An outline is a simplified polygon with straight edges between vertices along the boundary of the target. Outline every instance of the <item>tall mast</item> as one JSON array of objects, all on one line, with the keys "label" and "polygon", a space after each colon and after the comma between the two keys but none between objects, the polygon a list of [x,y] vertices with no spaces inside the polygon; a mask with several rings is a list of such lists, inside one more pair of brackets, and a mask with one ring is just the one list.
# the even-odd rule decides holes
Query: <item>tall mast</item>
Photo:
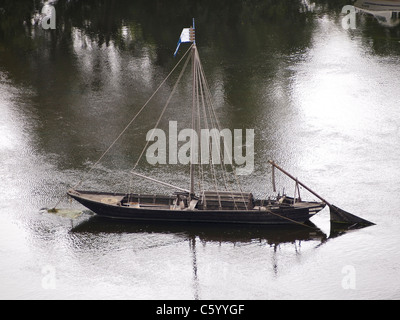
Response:
[{"label": "tall mast", "polygon": [[195,23],[193,17],[193,26],[189,30],[189,36],[191,41],[193,41],[193,45],[191,55],[192,53],[192,74],[193,78],[192,87],[192,129],[191,146],[191,150],[190,173],[190,195],[194,195],[194,170],[195,150],[195,145],[194,141],[195,137],[193,136],[195,128],[195,113],[196,107],[195,109],[196,97],[196,51],[197,51],[195,39]]}]

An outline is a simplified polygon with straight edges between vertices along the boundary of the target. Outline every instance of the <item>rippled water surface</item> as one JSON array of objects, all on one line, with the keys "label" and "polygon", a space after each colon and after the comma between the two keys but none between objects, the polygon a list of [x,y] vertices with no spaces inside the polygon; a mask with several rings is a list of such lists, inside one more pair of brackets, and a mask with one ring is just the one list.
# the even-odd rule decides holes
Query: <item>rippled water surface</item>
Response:
[{"label": "rippled water surface", "polygon": [[[175,1],[168,6],[162,1],[120,1],[56,2],[57,30],[43,30],[40,25],[32,26],[30,19],[42,5],[29,1],[6,1],[1,12],[0,44],[0,299],[400,299],[399,265],[400,149],[400,26],[383,24],[370,14],[356,13],[356,28],[345,30],[342,25],[344,1],[269,1],[263,2],[217,1],[195,5],[188,1]],[[274,160],[337,206],[376,223],[371,227],[340,234],[331,231],[327,208],[311,219],[316,228],[296,226],[279,228],[201,225],[129,224],[105,221],[64,196],[67,189],[85,176],[84,187],[97,190],[125,191],[133,186],[138,192],[171,191],[141,180],[131,180],[129,173],[146,142],[145,135],[154,123],[177,78],[174,74],[152,101],[148,108],[93,171],[84,176],[177,63],[172,55],[182,28],[190,25],[192,16],[196,17],[197,45],[222,126],[228,128],[255,129],[255,165],[253,174],[242,177],[242,187],[258,196],[271,194],[269,159]],[[183,128],[190,125],[190,76],[184,76],[182,88],[177,91],[165,115]],[[179,165],[153,167],[142,160],[138,169],[159,179],[186,187],[188,183],[188,169]],[[292,194],[294,185],[278,176],[279,187]],[[40,209],[54,206],[57,202],[63,210],[55,214]],[[183,44],[180,53],[180,58],[188,46]]]}]

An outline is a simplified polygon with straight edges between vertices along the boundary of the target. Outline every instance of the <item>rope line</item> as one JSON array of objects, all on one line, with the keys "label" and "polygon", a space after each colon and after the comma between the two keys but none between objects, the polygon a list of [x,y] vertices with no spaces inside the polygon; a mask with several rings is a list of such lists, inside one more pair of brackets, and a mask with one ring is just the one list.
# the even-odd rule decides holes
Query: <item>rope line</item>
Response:
[{"label": "rope line", "polygon": [[149,143],[153,138],[154,134],[154,128],[155,130],[158,126],[170,102],[174,93],[175,93],[177,87],[182,77],[185,70],[190,59],[190,55],[184,65],[173,88],[170,95],[169,96],[155,125],[151,134],[150,138],[148,139],[147,140],[146,144],[142,150],[142,151],[137,160],[132,170],[133,171],[135,170],[143,155],[146,150]]},{"label": "rope line", "polygon": [[[111,144],[104,152],[100,157],[85,174],[84,173],[80,181],[71,188],[75,189],[87,179],[87,177],[101,161],[117,142],[124,134],[136,119],[142,112],[160,89],[174,72],[177,67],[191,50],[193,46],[193,43],[177,63],[167,76],[160,84],[154,92],[149,98],[146,102],[129,122],[117,137]],[[57,202],[53,208],[54,210],[58,206],[64,196],[63,194]]]},{"label": "rope line", "polygon": [[[204,72],[199,56],[197,54],[199,68],[201,77],[202,78],[203,86],[208,104],[208,108],[210,116],[211,122],[213,122],[212,126],[216,127],[221,133],[221,126],[219,122],[218,118],[216,114],[214,105],[211,92],[206,78]],[[241,185],[236,173],[236,171],[233,165],[233,160],[230,154],[228,152],[228,162],[230,163],[233,170],[234,178],[237,186],[241,195],[242,200],[244,205],[247,209],[247,205]],[[226,178],[225,174],[227,173],[226,169],[225,162],[221,162],[222,174],[223,174],[224,182]],[[221,158],[223,157],[221,148],[218,148],[218,143],[217,146]],[[226,191],[228,189],[225,184]],[[217,139],[219,137],[213,136]],[[236,207],[236,203],[234,199],[235,205]],[[216,132],[215,133],[216,136]]]}]

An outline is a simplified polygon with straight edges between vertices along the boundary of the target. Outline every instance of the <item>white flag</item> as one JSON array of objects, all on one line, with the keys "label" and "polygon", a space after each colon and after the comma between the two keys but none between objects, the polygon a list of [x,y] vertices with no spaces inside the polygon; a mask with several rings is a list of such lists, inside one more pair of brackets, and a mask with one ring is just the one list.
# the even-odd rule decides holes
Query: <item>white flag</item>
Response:
[{"label": "white flag", "polygon": [[[181,43],[190,42],[194,42],[194,29],[192,28],[184,28],[180,36],[176,50],[174,54],[175,57],[179,49]],[[192,30],[192,34],[191,36],[191,32]]]},{"label": "white flag", "polygon": [[180,38],[180,41],[181,43],[186,42],[191,42],[190,39],[189,34],[190,28],[184,28],[182,31]]}]

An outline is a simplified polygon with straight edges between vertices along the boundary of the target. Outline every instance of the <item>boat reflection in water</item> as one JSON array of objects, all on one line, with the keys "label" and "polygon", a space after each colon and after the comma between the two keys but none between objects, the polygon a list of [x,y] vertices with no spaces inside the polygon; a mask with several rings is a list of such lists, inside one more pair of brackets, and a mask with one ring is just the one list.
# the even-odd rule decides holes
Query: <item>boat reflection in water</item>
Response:
[{"label": "boat reflection in water", "polygon": [[197,238],[205,242],[219,242],[242,243],[258,241],[266,242],[271,245],[277,245],[285,243],[294,243],[298,241],[318,241],[318,244],[325,242],[328,237],[319,228],[309,221],[302,226],[298,225],[276,225],[272,226],[266,225],[247,225],[213,224],[205,223],[197,224],[189,223],[149,222],[141,221],[130,222],[107,219],[96,215],[72,228],[72,232],[80,233],[84,232],[96,234],[101,233],[158,233],[173,234],[186,239],[193,239]]},{"label": "boat reflection in water", "polygon": [[[303,254],[305,250],[313,250],[319,247],[327,241],[327,235],[309,221],[306,225],[280,225],[276,226],[262,225],[251,225],[175,223],[161,222],[129,222],[109,219],[95,215],[82,222],[71,229],[75,238],[88,239],[88,245],[92,246],[91,240],[93,235],[100,235],[104,238],[114,239],[115,234],[119,239],[121,235],[134,247],[139,246],[138,250],[153,249],[166,246],[165,250],[175,252],[174,248],[168,248],[172,245],[178,250],[182,250],[182,242],[188,242],[186,254],[190,260],[194,294],[195,300],[200,299],[201,295],[200,291],[202,279],[212,277],[211,269],[216,266],[208,259],[204,260],[215,245],[227,249],[231,246],[238,250],[237,257],[233,258],[232,267],[240,260],[243,255],[241,251],[244,245],[249,253],[254,252],[253,247],[265,247],[264,259],[268,260],[264,270],[270,270],[275,277],[286,264],[287,259],[291,260]],[[156,239],[164,238],[163,242],[142,240],[149,239]],[[186,273],[189,270],[181,270]],[[81,244],[87,241],[80,241]],[[165,238],[161,235],[168,236]]]},{"label": "boat reflection in water", "polygon": [[374,16],[380,24],[386,27],[397,27],[400,23],[400,0],[358,0],[353,4],[357,12],[369,14]]}]

